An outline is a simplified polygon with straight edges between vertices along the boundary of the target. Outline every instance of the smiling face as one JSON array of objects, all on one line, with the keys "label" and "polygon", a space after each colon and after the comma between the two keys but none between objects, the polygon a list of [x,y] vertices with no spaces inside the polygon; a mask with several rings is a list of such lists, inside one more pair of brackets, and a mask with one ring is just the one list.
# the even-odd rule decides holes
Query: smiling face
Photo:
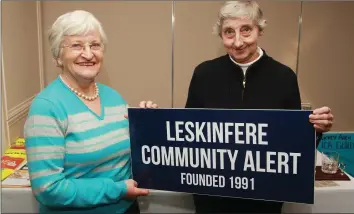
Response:
[{"label": "smiling face", "polygon": [[258,56],[257,48],[258,44],[257,43],[259,38],[263,32],[259,30],[258,26],[250,19],[242,18],[236,18],[232,19],[226,19],[223,23],[221,31],[221,35],[225,49],[226,48],[227,53],[237,62],[242,64],[251,62],[257,58]]},{"label": "smiling face", "polygon": [[92,32],[82,36],[66,36],[62,43],[60,57],[58,61],[59,66],[62,67],[64,72],[69,72],[75,79],[86,80],[93,80],[99,74],[104,55],[102,42],[101,41],[100,34],[97,32]]}]

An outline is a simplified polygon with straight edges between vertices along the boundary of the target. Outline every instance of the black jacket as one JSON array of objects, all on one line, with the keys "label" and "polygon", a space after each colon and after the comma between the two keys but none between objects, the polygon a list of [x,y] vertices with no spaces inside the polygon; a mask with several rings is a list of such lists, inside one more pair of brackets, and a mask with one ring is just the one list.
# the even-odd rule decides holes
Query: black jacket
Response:
[{"label": "black jacket", "polygon": [[[186,108],[215,108],[238,109],[301,109],[301,102],[296,73],[286,66],[268,56],[263,49],[264,53],[262,57],[248,68],[245,77],[241,68],[230,60],[229,55],[222,56],[215,59],[206,61],[200,64],[195,68],[189,88]],[[234,213],[239,212],[280,212],[282,203],[248,200],[195,195],[194,197],[197,213],[225,213],[230,212]]]},{"label": "black jacket", "polygon": [[[196,67],[190,84],[186,108],[219,108],[242,109],[301,109],[300,95],[296,75],[290,68],[276,61],[267,55],[264,50],[263,56],[256,62],[250,66],[244,77],[242,69],[231,60],[227,54],[223,56],[215,59],[203,62]],[[245,87],[242,86],[245,79]]]}]

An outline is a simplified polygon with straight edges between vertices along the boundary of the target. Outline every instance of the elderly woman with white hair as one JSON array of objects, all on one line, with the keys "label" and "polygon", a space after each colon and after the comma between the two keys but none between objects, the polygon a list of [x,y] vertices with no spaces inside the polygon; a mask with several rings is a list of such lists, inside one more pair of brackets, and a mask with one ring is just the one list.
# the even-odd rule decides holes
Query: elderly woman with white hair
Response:
[{"label": "elderly woman with white hair", "polygon": [[[205,61],[199,64],[195,69],[191,80],[186,104],[186,108],[217,108],[240,109],[301,109],[301,103],[299,89],[296,75],[288,66],[284,65],[267,55],[264,49],[260,48],[257,43],[260,36],[263,35],[266,24],[262,11],[257,3],[253,1],[231,1],[225,3],[220,10],[218,20],[214,30],[220,37],[226,50],[227,54],[214,59]],[[193,195],[197,213],[281,213],[282,203],[257,200],[251,200],[221,197],[216,197],[200,195]],[[330,130],[333,122],[333,116],[329,107],[323,107],[314,110],[309,119],[318,133],[317,145],[322,133]]]},{"label": "elderly woman with white hair", "polygon": [[[40,213],[59,213],[63,212],[86,213],[140,213],[136,200],[136,196],[144,196],[148,194],[148,190],[138,188],[136,182],[132,180],[130,154],[130,146],[127,116],[127,104],[118,92],[107,86],[95,81],[103,62],[104,52],[107,41],[105,33],[100,23],[91,13],[79,10],[64,14],[56,20],[49,32],[49,39],[51,50],[55,63],[61,70],[60,75],[35,97],[31,105],[24,129],[29,171],[32,189],[35,197],[40,203]],[[158,106],[150,101],[141,101],[140,108],[154,108]]]}]

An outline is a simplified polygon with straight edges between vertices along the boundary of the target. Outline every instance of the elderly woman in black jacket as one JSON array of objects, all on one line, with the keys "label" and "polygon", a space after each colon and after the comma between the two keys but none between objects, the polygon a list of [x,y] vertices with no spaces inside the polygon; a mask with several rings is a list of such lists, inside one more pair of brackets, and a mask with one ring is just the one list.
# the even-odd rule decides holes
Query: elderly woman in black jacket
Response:
[{"label": "elderly woman in black jacket", "polygon": [[[299,89],[296,74],[287,66],[280,63],[268,55],[265,50],[258,46],[258,39],[263,33],[266,26],[266,21],[263,17],[262,11],[257,3],[253,1],[232,1],[224,4],[220,11],[217,23],[214,30],[221,38],[225,47],[227,54],[211,60],[204,61],[195,68],[189,88],[186,108],[217,108],[240,109],[301,109],[301,103]],[[194,199],[197,213],[243,213],[247,212],[260,213],[281,213],[282,203],[264,201],[207,196],[195,195]],[[323,107],[314,110],[309,119],[320,137],[322,133],[330,130],[333,123],[333,116],[329,107]]]}]

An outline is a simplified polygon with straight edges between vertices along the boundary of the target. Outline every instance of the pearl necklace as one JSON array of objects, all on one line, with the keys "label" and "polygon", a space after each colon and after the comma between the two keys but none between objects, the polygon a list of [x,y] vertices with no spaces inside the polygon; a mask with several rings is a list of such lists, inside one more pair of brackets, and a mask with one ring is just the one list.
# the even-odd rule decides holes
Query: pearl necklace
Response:
[{"label": "pearl necklace", "polygon": [[98,96],[99,98],[99,89],[97,85],[97,83],[95,83],[95,95],[93,96],[88,96],[78,91],[72,87],[71,87],[65,82],[61,76],[60,77],[61,79],[68,88],[78,96],[86,100],[91,101],[95,100]]}]

